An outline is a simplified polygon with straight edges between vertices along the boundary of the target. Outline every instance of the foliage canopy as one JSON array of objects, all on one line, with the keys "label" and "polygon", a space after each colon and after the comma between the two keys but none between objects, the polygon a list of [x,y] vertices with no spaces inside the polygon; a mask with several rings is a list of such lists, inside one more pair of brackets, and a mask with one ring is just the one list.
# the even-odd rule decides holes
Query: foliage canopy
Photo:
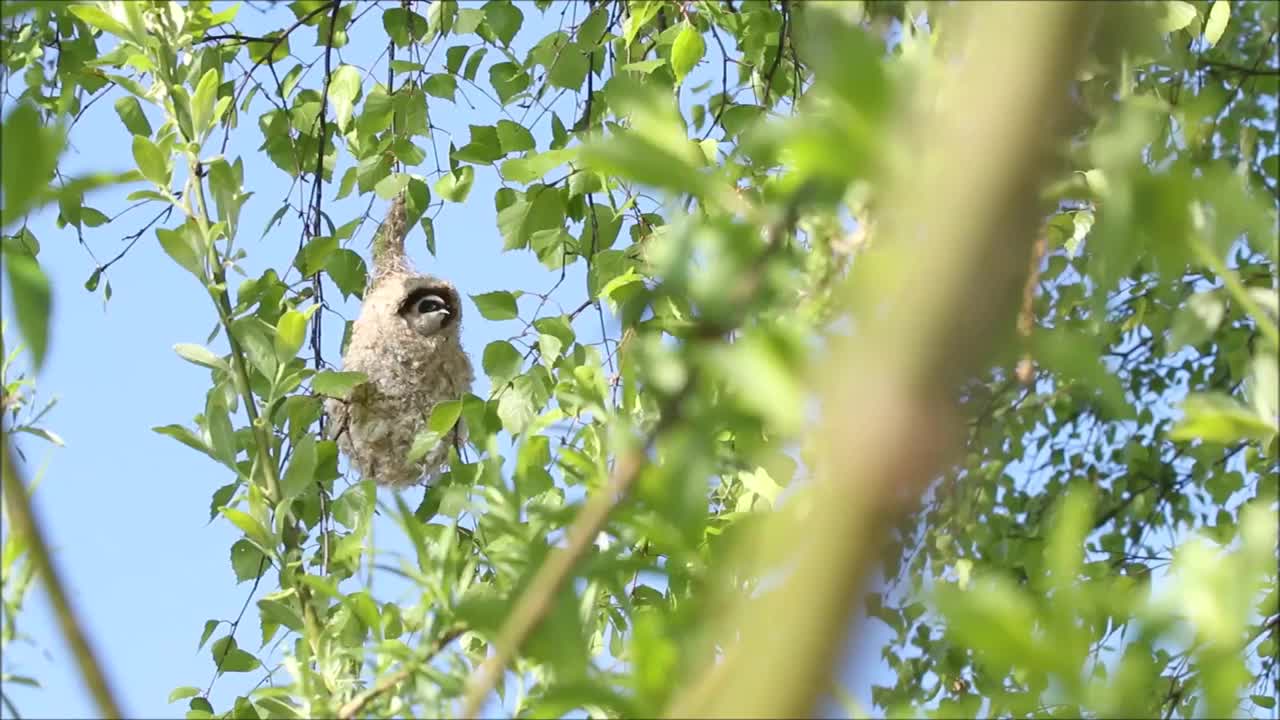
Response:
[{"label": "foliage canopy", "polygon": [[[654,716],[715,685],[713,659],[759,629],[723,623],[736,601],[771,593],[771,576],[829,537],[804,527],[833,468],[821,442],[859,444],[828,390],[847,338],[874,337],[881,313],[891,313],[948,281],[921,271],[938,248],[892,215],[914,201],[903,168],[921,167],[916,194],[954,191],[928,172],[964,155],[967,112],[983,90],[946,84],[953,66],[982,55],[973,3],[725,1],[402,3],[297,0],[253,19],[253,3],[4,3],[3,255],[12,316],[37,371],[58,325],[28,215],[50,206],[67,236],[128,224],[127,203],[159,212],[133,239],[158,244],[218,317],[207,343],[174,345],[179,358],[209,370],[206,400],[193,419],[155,427],[224,468],[227,484],[211,490],[210,516],[243,532],[228,551],[237,581],[252,583],[255,605],[232,625],[210,619],[201,635],[215,676],[285,668],[251,691],[222,699],[193,684],[172,691],[190,717],[436,716],[478,711],[494,685],[514,716]],[[884,532],[855,548],[876,567],[866,584],[814,590],[840,599],[821,620],[842,639],[856,605],[896,682],[870,688],[871,708],[858,707],[835,670],[806,702],[823,712],[956,716],[1272,716],[1280,687],[1276,528],[1278,455],[1277,210],[1280,3],[1175,0],[1021,12],[1028,29],[1059,14],[1079,51],[1009,68],[989,82],[1049,88],[1054,71],[1070,80],[1040,138],[963,171],[977,186],[1046,143],[1033,186],[990,185],[989,196],[1039,218],[1035,237],[999,237],[963,282],[970,300],[936,331],[938,348],[966,348],[955,377],[938,377],[962,431],[948,437],[930,420],[882,452],[896,458],[956,445],[925,488],[870,489],[912,496],[884,513]],[[530,252],[545,268],[553,290],[484,289],[469,298],[484,322],[518,321],[518,334],[471,349],[489,387],[435,410],[433,429],[465,421],[470,445],[418,505],[350,477],[323,428],[322,398],[347,396],[363,378],[333,365],[350,329],[332,308],[357,305],[367,278],[365,219],[401,192],[428,253],[462,238],[435,231],[450,204],[490,202],[472,190],[493,178],[494,242],[475,240],[475,255]],[[102,99],[112,104],[119,124],[92,129],[99,141],[129,144],[136,168],[71,176],[61,168],[85,110]],[[263,234],[283,247],[291,225],[300,238],[290,264],[251,272],[257,230],[240,224],[243,208],[285,196]],[[7,642],[31,572],[24,535],[9,533],[3,558]],[[395,519],[413,554],[390,559],[367,544],[375,512]],[[21,381],[5,386],[6,441],[48,431],[18,419]],[[920,118],[951,126],[954,144],[927,148],[907,141]],[[95,264],[84,289],[111,298],[110,272],[119,257]],[[369,591],[375,572],[399,577],[410,590],[392,598]],[[468,128],[439,126],[435,112],[465,103]],[[903,407],[871,393],[861,400],[892,423]],[[279,174],[247,178],[245,156],[263,155]],[[929,223],[968,228],[969,208]],[[380,49],[370,65],[343,56],[361,47]]]}]

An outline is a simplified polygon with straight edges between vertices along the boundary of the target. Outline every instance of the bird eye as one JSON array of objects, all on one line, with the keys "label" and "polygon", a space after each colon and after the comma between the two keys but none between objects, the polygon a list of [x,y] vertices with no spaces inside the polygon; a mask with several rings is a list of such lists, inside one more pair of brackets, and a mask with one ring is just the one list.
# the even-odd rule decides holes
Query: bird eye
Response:
[{"label": "bird eye", "polygon": [[417,311],[421,314],[426,314],[438,311],[444,309],[444,304],[441,299],[435,296],[427,296],[420,300],[417,305]]}]

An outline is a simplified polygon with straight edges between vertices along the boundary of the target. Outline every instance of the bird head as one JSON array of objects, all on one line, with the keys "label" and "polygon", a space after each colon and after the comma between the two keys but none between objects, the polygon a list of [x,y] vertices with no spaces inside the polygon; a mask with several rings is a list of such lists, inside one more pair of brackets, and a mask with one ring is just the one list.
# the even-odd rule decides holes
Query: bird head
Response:
[{"label": "bird head", "polygon": [[405,282],[402,296],[397,306],[397,315],[415,332],[424,337],[436,337],[449,333],[457,335],[461,319],[461,304],[457,290],[449,282],[430,276],[416,276]]}]

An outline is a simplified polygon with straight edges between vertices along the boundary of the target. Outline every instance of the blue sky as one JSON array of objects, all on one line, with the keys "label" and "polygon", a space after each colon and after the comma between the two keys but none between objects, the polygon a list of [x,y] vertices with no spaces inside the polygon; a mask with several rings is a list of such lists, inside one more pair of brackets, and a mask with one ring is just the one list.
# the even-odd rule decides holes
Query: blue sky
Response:
[{"label": "blue sky", "polygon": [[[56,209],[33,215],[29,227],[42,244],[40,259],[54,287],[54,311],[49,356],[39,379],[39,398],[58,397],[58,405],[43,423],[66,440],[61,449],[24,437],[28,478],[42,467],[46,476],[34,500],[75,603],[130,716],[155,717],[182,715],[186,703],[166,704],[170,689],[184,685],[207,686],[214,669],[207,650],[195,649],[206,619],[233,619],[248,597],[249,584],[236,585],[227,552],[240,533],[225,522],[208,523],[210,494],[230,480],[216,463],[149,428],[170,423],[190,424],[203,407],[208,371],[183,361],[171,350],[174,343],[204,343],[217,318],[201,287],[162,252],[152,230],[102,278],[114,291],[109,303],[82,286],[96,265],[72,229],[55,228]],[[495,173],[481,169],[466,204],[447,204],[435,220],[438,255],[429,257],[421,230],[409,236],[409,252],[421,270],[451,278],[466,296],[504,288],[546,292],[558,279],[527,252],[503,253],[494,214]],[[92,717],[94,713],[39,589],[30,594],[20,628],[36,645],[14,644],[5,660],[6,670],[39,678],[45,688],[6,687],[24,717]],[[268,267],[287,268],[297,248],[302,222],[290,213],[262,241],[257,239],[290,188],[290,180],[261,153],[256,118],[267,106],[260,97],[232,136],[227,155],[244,157],[246,188],[256,193],[242,211],[240,245],[249,252],[245,268],[252,277]],[[62,171],[123,170],[133,166],[128,138],[112,107],[118,92],[112,92],[88,109],[73,131]],[[464,84],[456,104],[432,100],[432,123],[453,133],[457,146],[466,143],[468,123],[489,124],[501,116],[492,102]],[[131,211],[109,225],[84,230],[84,243],[103,262],[124,248],[123,238],[145,225],[160,208],[150,205]],[[486,343],[519,334],[520,322],[486,322],[467,300],[462,338],[479,371],[479,357]],[[384,51],[376,8],[352,32],[353,42],[340,52],[341,61],[368,68]],[[254,36],[290,23],[293,15],[282,6],[263,13],[244,5],[236,21],[240,31]],[[544,15],[525,2],[525,25],[515,43],[526,46],[559,24],[559,6]],[[211,698],[219,711],[262,676],[227,674],[216,682]],[[324,205],[339,225],[363,212],[369,198],[333,200],[337,187],[328,187]],[[373,531],[380,554],[409,548],[393,521],[383,515]],[[581,267],[572,269],[554,299],[570,310],[587,296]],[[85,203],[111,216],[124,209],[130,187],[91,195]],[[257,612],[251,604],[237,637],[244,648],[257,650]],[[342,324],[332,317],[326,325],[326,358],[336,363]],[[303,61],[314,58],[313,31],[304,27],[292,44]],[[581,338],[599,339],[599,319],[587,312],[577,328]],[[342,301],[330,284],[326,298],[348,318],[355,318],[356,303]],[[374,225],[367,223],[349,246],[365,254]],[[566,124],[572,123],[574,97],[566,94],[555,107]],[[549,136],[549,114],[534,131],[542,149]],[[873,643],[864,643],[863,668],[875,660]],[[478,377],[475,393],[488,394],[488,379]],[[379,600],[396,597],[380,579]],[[432,148],[418,172],[435,168]],[[687,84],[712,77],[705,65]],[[525,297],[520,307],[529,314],[538,299]],[[445,152],[450,138],[440,133],[435,146]],[[378,200],[370,216],[380,218],[385,204]],[[421,490],[407,493],[411,505],[420,498]],[[429,63],[443,63],[443,47]],[[221,335],[211,346],[225,352]],[[4,318],[12,318],[6,293]],[[506,109],[518,120],[522,109]],[[154,128],[159,114],[148,112]]]}]

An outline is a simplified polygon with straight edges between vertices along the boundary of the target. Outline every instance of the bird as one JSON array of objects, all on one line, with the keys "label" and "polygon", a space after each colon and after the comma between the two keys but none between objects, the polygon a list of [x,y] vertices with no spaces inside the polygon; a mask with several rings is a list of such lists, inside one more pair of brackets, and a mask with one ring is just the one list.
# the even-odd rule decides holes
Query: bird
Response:
[{"label": "bird", "polygon": [[367,378],[346,399],[332,398],[326,401],[331,436],[364,480],[372,479],[377,485],[400,488],[434,481],[453,447],[461,448],[466,432],[461,420],[419,460],[410,463],[408,456],[416,436],[424,429],[433,409],[441,403],[460,399],[471,390],[475,372],[461,342],[462,307],[459,292],[449,280],[417,272],[405,253],[406,217],[405,194],[395,197],[373,245],[373,269],[342,360],[343,370],[363,373]]}]

